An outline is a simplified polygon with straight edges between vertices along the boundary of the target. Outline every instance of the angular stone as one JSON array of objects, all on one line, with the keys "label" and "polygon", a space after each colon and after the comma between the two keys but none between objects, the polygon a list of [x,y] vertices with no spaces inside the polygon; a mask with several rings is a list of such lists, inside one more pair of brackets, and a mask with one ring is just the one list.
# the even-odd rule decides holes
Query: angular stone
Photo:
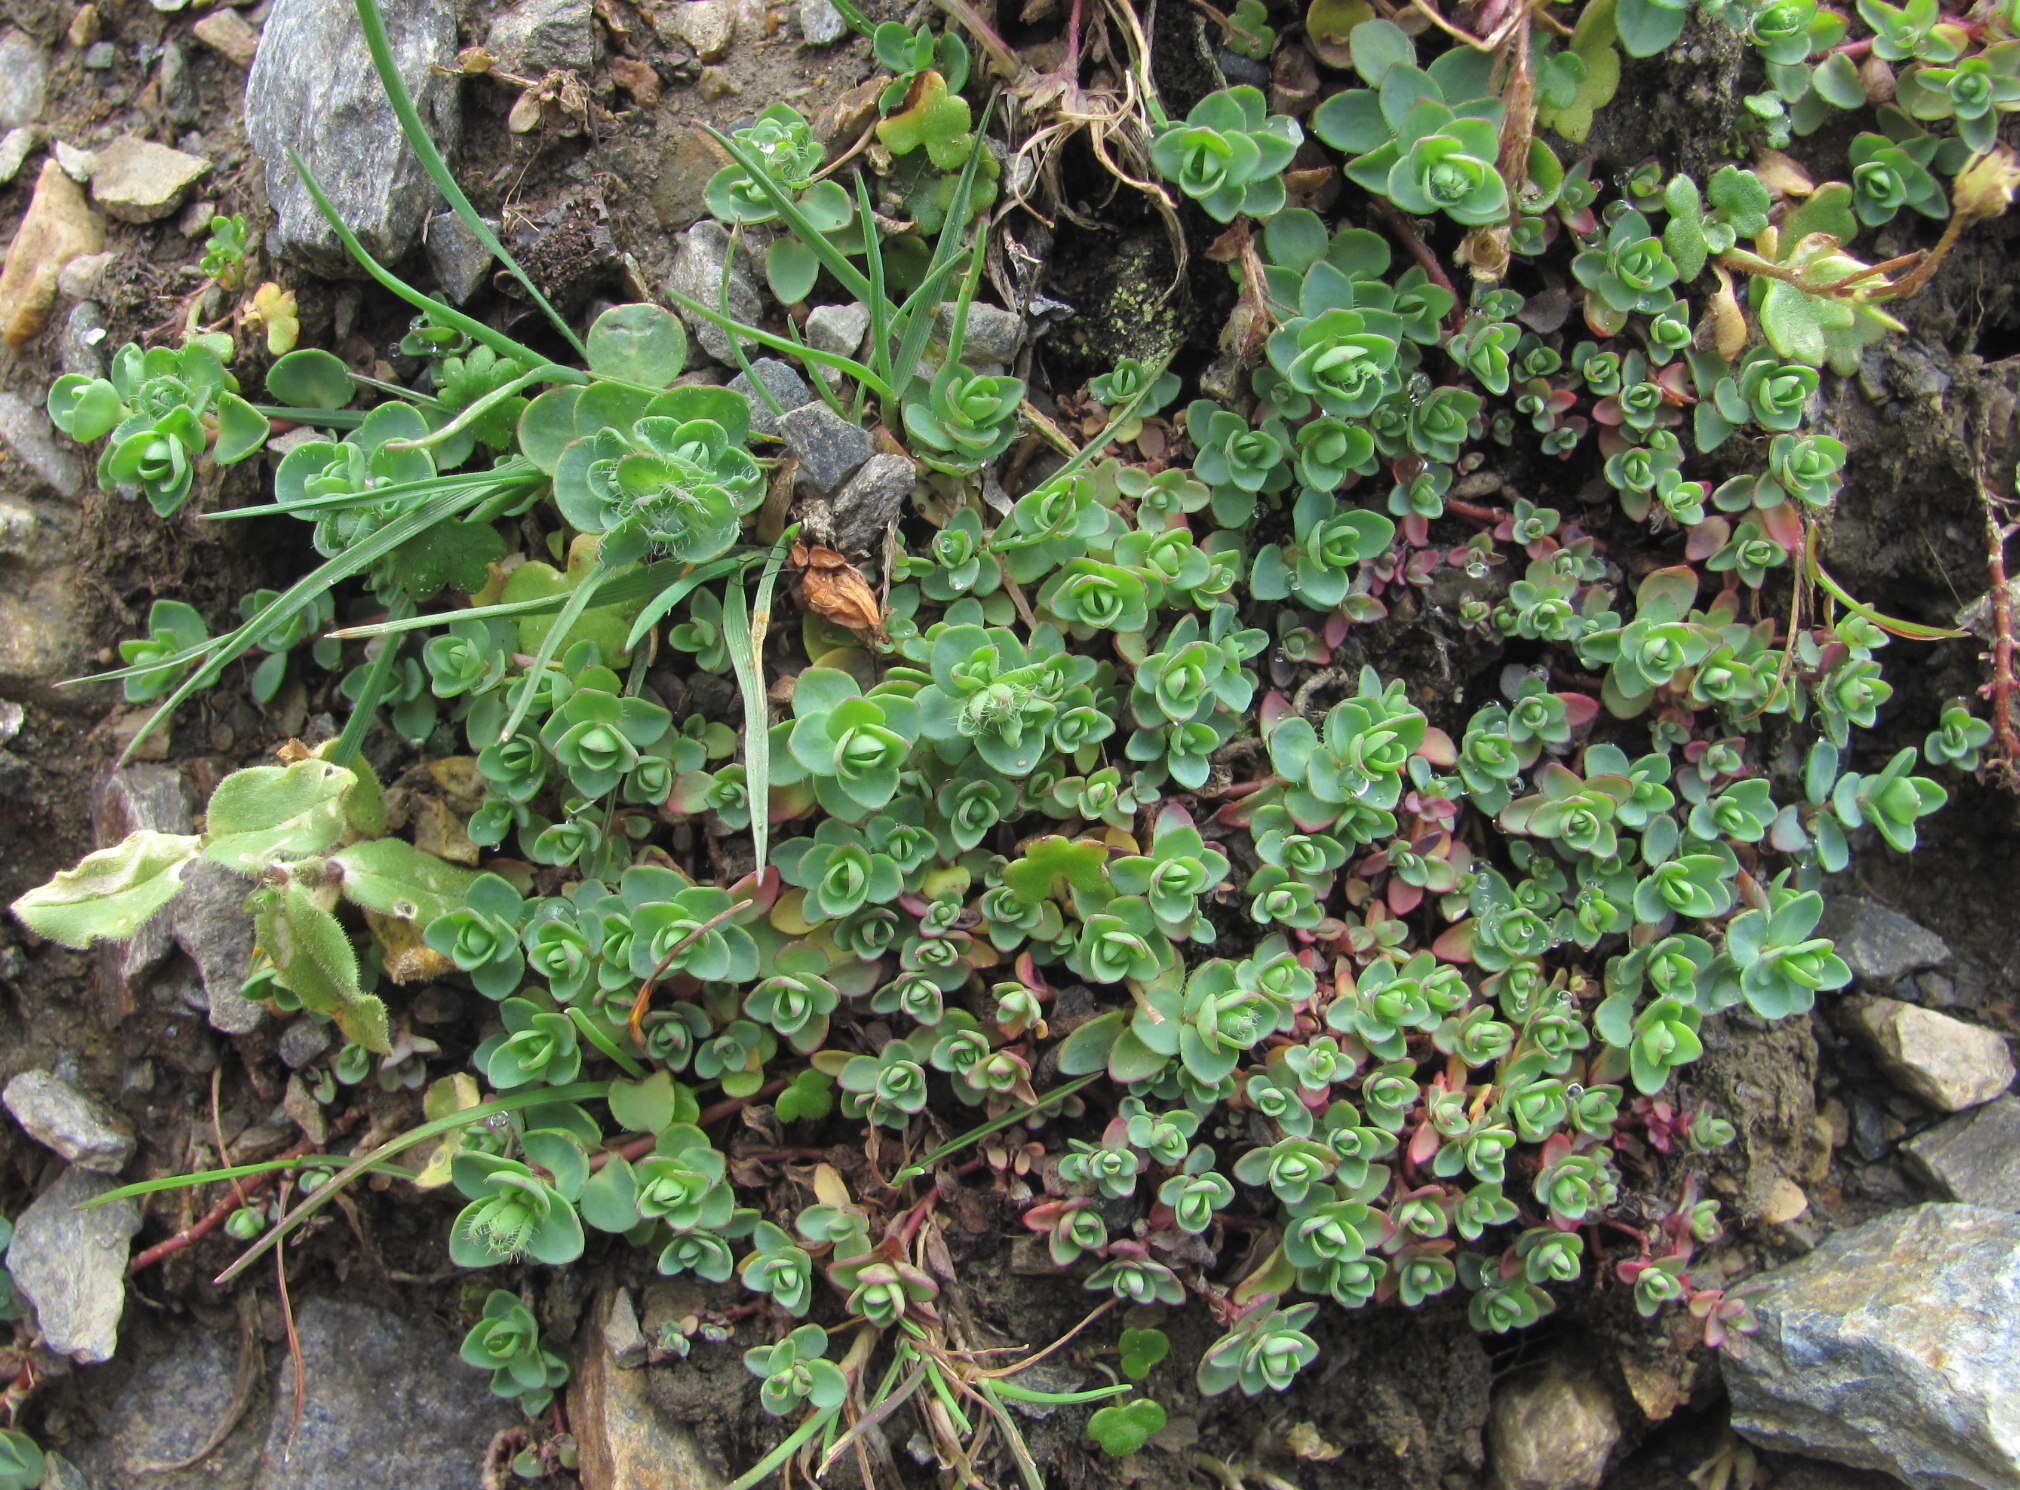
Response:
[{"label": "angular stone", "polygon": [[424,244],[438,285],[451,301],[460,305],[476,294],[488,280],[493,262],[489,249],[456,212],[444,211],[429,218],[424,231]]},{"label": "angular stone", "polygon": [[826,46],[840,40],[847,30],[843,17],[830,0],[798,0],[797,15],[803,39],[808,46]]},{"label": "angular stone", "polygon": [[734,39],[735,15],[732,0],[678,0],[675,24],[679,35],[701,60],[712,63],[727,54]]},{"label": "angular stone", "polygon": [[250,67],[256,55],[259,39],[259,32],[234,9],[218,9],[198,19],[192,29],[197,38],[239,66]]},{"label": "angular stone", "polygon": [[148,223],[170,215],[180,207],[190,188],[211,169],[209,161],[130,134],[119,137],[99,151],[91,182],[93,198],[110,217],[130,223]]},{"label": "angular stone", "polygon": [[1609,1454],[1621,1438],[1621,1428],[1610,1393],[1593,1369],[1554,1359],[1538,1371],[1513,1377],[1494,1392],[1486,1433],[1496,1490],[1589,1490],[1600,1482]]},{"label": "angular stone", "polygon": [[105,342],[108,334],[104,319],[103,307],[94,301],[84,300],[73,305],[65,317],[59,351],[63,372],[88,377],[103,376],[106,366]]},{"label": "angular stone", "polygon": [[2004,1097],[1947,1120],[1906,1142],[1902,1147],[1909,1168],[1950,1200],[1992,1209],[2020,1212],[2020,1098]]},{"label": "angular stone", "polygon": [[314,1298],[297,1305],[297,1326],[308,1388],[298,1433],[293,1431],[294,1375],[285,1358],[275,1365],[274,1418],[255,1490],[469,1490],[481,1477],[485,1452],[494,1433],[518,1420],[515,1411],[490,1393],[485,1375],[460,1365],[455,1338],[406,1314],[333,1298]]},{"label": "angular stone", "polygon": [[41,116],[45,101],[48,77],[48,61],[41,48],[22,31],[10,28],[0,40],[0,130],[36,122]]},{"label": "angular stone", "polygon": [[304,1016],[292,1022],[283,1033],[278,1043],[278,1053],[283,1063],[292,1070],[299,1070],[311,1064],[330,1047],[332,1040],[329,1022]]},{"label": "angular stone", "polygon": [[[727,306],[730,317],[754,325],[762,314],[762,300],[749,272],[750,258],[747,251],[731,266],[732,243],[725,229],[710,217],[696,222],[684,233],[667,281],[668,288],[715,310],[722,307],[724,296],[724,277],[727,272]],[[681,307],[679,313],[707,355],[719,361],[730,361],[730,336],[714,322]]]},{"label": "angular stone", "polygon": [[813,539],[846,555],[873,552],[891,523],[897,520],[917,480],[916,464],[901,456],[885,452],[871,457],[833,496],[804,502],[797,514]]},{"label": "angular stone", "polygon": [[249,879],[201,858],[186,869],[180,891],[160,913],[169,921],[175,941],[196,965],[202,977],[212,1027],[226,1034],[243,1034],[259,1027],[265,1016],[264,1007],[244,997],[241,990],[251,962],[254,940],[253,922],[243,903],[253,887]]},{"label": "angular stone", "polygon": [[799,460],[798,479],[801,484],[823,494],[832,492],[871,457],[875,445],[869,432],[841,416],[823,403],[810,403],[789,411],[780,422],[781,432],[789,449]]},{"label": "angular stone", "polygon": [[1,1099],[29,1136],[77,1166],[107,1175],[118,1175],[132,1157],[137,1144],[131,1126],[123,1115],[50,1071],[34,1070],[18,1074],[7,1083]]},{"label": "angular stone", "polygon": [[1764,1447],[1882,1471],[1919,1490],[2008,1490],[2020,1481],[2020,1335],[2012,1326],[2020,1310],[2020,1217],[1970,1206],[1932,1204],[1899,1211],[1831,1235],[1810,1254],[1745,1285],[1760,1324],[1743,1357],[1720,1354],[1736,1431]]},{"label": "angular stone", "polygon": [[[997,307],[977,302],[970,305],[963,336],[961,359],[967,365],[1006,364],[1014,357],[1021,340],[1023,325],[1021,317]],[[943,339],[951,336],[955,306],[949,304],[941,306],[938,332]]]},{"label": "angular stone", "polygon": [[1900,913],[1856,895],[1826,896],[1826,908],[1816,934],[1833,939],[1837,952],[1860,982],[1873,991],[1888,988],[1903,975],[1948,961],[1952,953],[1942,939]]},{"label": "angular stone", "polygon": [[1893,999],[1865,996],[1845,1002],[1851,1024],[1871,1048],[1886,1074],[1911,1095],[1944,1112],[1957,1112],[1989,1101],[2010,1087],[2016,1070],[2004,1038],[1995,1031]]},{"label": "angular stone", "polygon": [[608,1294],[602,1325],[604,1347],[613,1364],[624,1370],[635,1369],[647,1364],[648,1348],[629,1290],[615,1286]]},{"label": "angular stone", "polygon": [[568,1411],[581,1456],[581,1479],[586,1490],[721,1490],[728,1480],[704,1459],[687,1428],[654,1405],[649,1392],[650,1371],[619,1368],[602,1329],[590,1329],[568,1387]]},{"label": "angular stone", "polygon": [[0,498],[0,558],[31,556],[37,551],[37,536],[41,529],[39,519],[32,509],[9,498]]},{"label": "angular stone", "polygon": [[140,1227],[140,1210],[130,1199],[83,1209],[78,1208],[114,1187],[106,1177],[75,1166],[69,1167],[18,1217],[6,1260],[16,1291],[32,1306],[48,1349],[86,1365],[110,1360],[116,1348],[130,1240]]},{"label": "angular stone", "polygon": [[764,357],[751,362],[751,376],[740,373],[727,384],[729,388],[743,394],[749,402],[751,428],[755,433],[775,437],[780,434],[779,417],[758,391],[758,383],[768,390],[781,409],[789,412],[812,401],[814,394],[793,366],[778,358]]},{"label": "angular stone", "polygon": [[97,252],[80,256],[67,263],[58,275],[57,286],[59,293],[72,299],[80,300],[89,299],[97,295],[102,286],[105,272],[118,256],[112,252]]},{"label": "angular stone", "polygon": [[816,308],[808,316],[806,331],[808,342],[817,349],[843,356],[854,356],[862,346],[871,322],[870,310],[858,302],[845,305],[829,305]]},{"label": "angular stone", "polygon": [[[335,275],[358,274],[289,162],[289,150],[298,151],[339,214],[374,258],[393,263],[411,246],[437,196],[386,100],[353,9],[323,0],[277,0],[267,16],[246,89],[244,129],[264,165],[267,190],[277,218],[271,245],[280,255]],[[394,55],[419,112],[445,156],[452,156],[461,130],[456,77],[432,71],[454,60],[458,6],[451,0],[409,0],[384,9]]]},{"label": "angular stone", "polygon": [[0,267],[0,337],[17,349],[40,331],[54,302],[58,277],[64,266],[81,255],[97,253],[104,245],[104,224],[56,160],[44,162],[31,202]]},{"label": "angular stone", "polygon": [[159,92],[164,112],[171,122],[182,128],[189,128],[197,122],[200,108],[195,81],[190,71],[188,54],[182,46],[171,40],[163,44],[160,57]]},{"label": "angular stone", "polygon": [[52,145],[52,154],[66,175],[80,186],[88,184],[97,161],[96,152],[79,146],[74,146],[58,138]]},{"label": "angular stone", "polygon": [[59,436],[43,408],[14,393],[0,393],[0,439],[10,456],[44,485],[64,497],[76,497],[84,487],[85,469],[74,444]]},{"label": "angular stone", "polygon": [[[157,764],[139,763],[117,769],[106,782],[97,807],[96,831],[99,844],[115,844],[134,832],[144,830],[183,835],[194,831],[187,785],[180,772]],[[169,952],[175,943],[169,915],[159,914],[149,918],[134,936],[120,943],[101,944],[99,955],[109,961],[129,1001],[137,995],[141,981]]]},{"label": "angular stone", "polygon": [[597,52],[591,0],[523,0],[498,16],[486,34],[485,49],[505,71],[536,78],[552,69],[569,69],[581,72],[593,67]]},{"label": "angular stone", "polygon": [[20,126],[9,130],[0,140],[0,185],[10,183],[18,174],[36,143],[37,133],[31,126]]}]

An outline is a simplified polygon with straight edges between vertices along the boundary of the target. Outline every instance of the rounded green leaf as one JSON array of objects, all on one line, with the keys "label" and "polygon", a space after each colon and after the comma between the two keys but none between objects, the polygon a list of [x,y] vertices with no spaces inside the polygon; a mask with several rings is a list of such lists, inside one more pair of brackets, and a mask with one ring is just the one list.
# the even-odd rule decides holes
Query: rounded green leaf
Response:
[{"label": "rounded green leaf", "polygon": [[688,351],[687,332],[677,317],[663,308],[646,302],[616,306],[603,313],[591,327],[586,340],[589,370],[601,376],[658,388],[667,387],[683,372]]},{"label": "rounded green leaf", "polygon": [[278,402],[300,409],[341,409],[350,402],[356,387],[345,364],[330,352],[316,348],[307,348],[290,353],[278,360],[267,374],[267,389]]}]

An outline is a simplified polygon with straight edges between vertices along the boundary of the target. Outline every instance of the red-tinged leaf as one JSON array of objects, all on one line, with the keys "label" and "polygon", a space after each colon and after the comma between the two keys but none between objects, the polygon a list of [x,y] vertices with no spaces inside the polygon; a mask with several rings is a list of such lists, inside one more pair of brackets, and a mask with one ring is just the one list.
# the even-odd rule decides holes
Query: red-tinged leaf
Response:
[{"label": "red-tinged leaf", "polygon": [[1477,931],[1477,923],[1470,918],[1450,927],[1435,940],[1432,947],[1434,955],[1442,961],[1469,966],[1473,961],[1473,944]]},{"label": "red-tinged leaf", "polygon": [[1701,562],[1709,558],[1724,546],[1730,535],[1730,523],[1722,517],[1710,516],[1690,530],[1686,545],[1686,557],[1694,562]]},{"label": "red-tinged leaf", "polygon": [[1434,1127],[1428,1121],[1420,1123],[1412,1135],[1407,1150],[1409,1161],[1416,1165],[1426,1164],[1435,1154],[1440,1146],[1440,1136]]},{"label": "red-tinged leaf", "polygon": [[1265,739],[1285,718],[1295,717],[1296,712],[1287,696],[1276,690],[1271,690],[1262,701],[1259,714],[1261,732]]},{"label": "red-tinged leaf", "polygon": [[1596,719],[1600,711],[1599,701],[1589,695],[1576,692],[1559,692],[1554,696],[1565,706],[1567,723],[1574,729],[1586,727]]},{"label": "red-tinged leaf", "polygon": [[1427,726],[1423,739],[1415,753],[1431,764],[1440,768],[1447,768],[1455,764],[1458,758],[1457,748],[1449,734],[1437,726]]},{"label": "red-tinged leaf", "polygon": [[1793,503],[1784,502],[1773,507],[1755,509],[1755,515],[1764,533],[1793,557],[1802,551],[1804,535],[1800,516]]},{"label": "red-tinged leaf", "polygon": [[1398,916],[1407,915],[1420,905],[1424,897],[1423,888],[1395,878],[1387,885],[1386,896],[1392,913]]},{"label": "red-tinged leaf", "polygon": [[1194,819],[1188,810],[1178,801],[1170,801],[1161,809],[1155,821],[1154,837],[1160,837],[1166,833],[1194,826]]}]

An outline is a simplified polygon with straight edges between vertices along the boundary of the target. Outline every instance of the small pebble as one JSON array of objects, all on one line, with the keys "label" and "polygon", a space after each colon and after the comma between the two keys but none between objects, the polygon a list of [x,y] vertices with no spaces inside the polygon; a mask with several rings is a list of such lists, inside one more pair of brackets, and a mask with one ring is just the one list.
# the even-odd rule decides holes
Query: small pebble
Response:
[{"label": "small pebble", "polygon": [[86,49],[82,65],[89,70],[100,71],[109,70],[115,63],[117,56],[117,49],[114,44],[108,41],[99,41]]}]

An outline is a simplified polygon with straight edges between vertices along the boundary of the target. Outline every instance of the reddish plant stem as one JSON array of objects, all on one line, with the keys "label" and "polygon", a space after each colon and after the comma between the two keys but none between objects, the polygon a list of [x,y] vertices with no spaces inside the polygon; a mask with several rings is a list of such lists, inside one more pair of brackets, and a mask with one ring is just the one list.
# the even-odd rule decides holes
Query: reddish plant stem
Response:
[{"label": "reddish plant stem", "polygon": [[1424,242],[1408,216],[1385,200],[1380,206],[1384,217],[1416,262],[1433,282],[1453,295],[1452,329],[1457,330],[1463,323],[1463,306],[1467,297],[1460,294],[1441,262]]},{"label": "reddish plant stem", "polygon": [[[129,1273],[137,1273],[168,1256],[185,1249],[217,1229],[248,1199],[274,1181],[283,1171],[276,1170],[235,1182],[236,1193],[229,1193],[201,1218],[179,1232],[145,1249],[134,1257],[129,1264]],[[315,1152],[315,1145],[305,1138],[278,1157],[296,1158]]]},{"label": "reddish plant stem", "polygon": [[1987,559],[1990,583],[1989,604],[1993,633],[1990,656],[1992,675],[1987,687],[1992,704],[1992,721],[1998,748],[1994,766],[2011,781],[2020,770],[2020,728],[2016,728],[2013,709],[2013,686],[2014,638],[2012,604],[2009,592],[2005,548],[2010,529],[2000,519],[1998,496],[1980,481],[1980,498],[1984,513],[1987,539]]}]

